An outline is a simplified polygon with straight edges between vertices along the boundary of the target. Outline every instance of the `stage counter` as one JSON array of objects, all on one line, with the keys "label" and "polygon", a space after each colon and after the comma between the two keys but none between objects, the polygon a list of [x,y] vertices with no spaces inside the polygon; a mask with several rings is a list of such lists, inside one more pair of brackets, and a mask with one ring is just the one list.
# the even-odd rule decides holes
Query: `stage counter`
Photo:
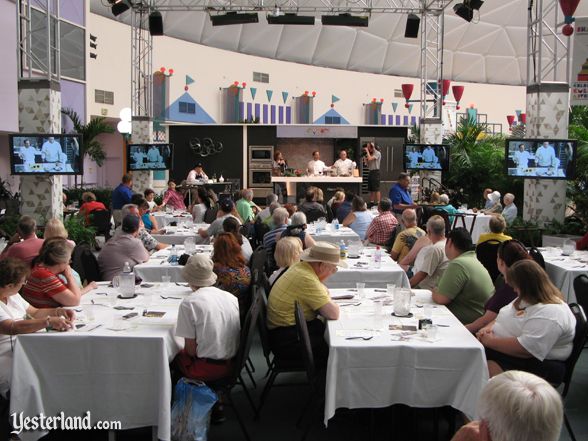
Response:
[{"label": "stage counter", "polygon": [[346,191],[351,191],[357,194],[361,194],[361,186],[363,181],[362,177],[324,176],[302,176],[298,177],[272,176],[271,180],[275,188],[276,184],[286,186],[289,202],[299,203],[304,197],[307,188],[311,185],[321,188],[323,190],[325,201],[329,200],[333,195],[337,187],[341,187]]}]

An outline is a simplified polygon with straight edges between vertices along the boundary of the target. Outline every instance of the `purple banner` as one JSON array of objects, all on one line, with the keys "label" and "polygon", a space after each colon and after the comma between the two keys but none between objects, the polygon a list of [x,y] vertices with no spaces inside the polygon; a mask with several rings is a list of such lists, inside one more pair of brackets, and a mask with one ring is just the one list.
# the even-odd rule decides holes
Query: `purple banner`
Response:
[{"label": "purple banner", "polygon": [[291,124],[291,107],[289,106],[287,107],[286,108],[286,124]]},{"label": "purple banner", "polygon": [[393,118],[394,120],[393,115],[388,115],[388,125],[392,125],[394,124],[393,120]]},{"label": "purple banner", "polygon": [[245,103],[241,102],[239,104],[239,120],[241,121],[245,119],[244,110],[244,104]]},{"label": "purple banner", "polygon": [[271,124],[275,124],[276,122],[276,107],[275,105],[271,105],[270,109],[270,113],[271,119],[270,117]]},{"label": "purple banner", "polygon": [[268,122],[268,105],[264,104],[263,107],[263,124],[267,124]]},{"label": "purple banner", "polygon": [[251,102],[247,103],[247,118],[248,120],[252,119],[253,115],[253,107]]},{"label": "purple banner", "polygon": [[406,116],[403,116],[403,125],[407,126],[408,124],[408,120],[409,122],[408,116],[404,115]]},{"label": "purple banner", "polygon": [[255,118],[260,119],[261,119],[260,104],[258,103],[256,103],[254,107],[255,111]]},{"label": "purple banner", "polygon": [[396,115],[395,120],[395,125],[401,125],[401,119],[400,115]]},{"label": "purple banner", "polygon": [[278,122],[279,124],[283,124],[283,116],[284,110],[283,106],[279,106],[278,111]]},{"label": "purple banner", "polygon": [[413,116],[411,118],[411,125],[416,125],[416,118],[417,117]]},{"label": "purple banner", "polygon": [[380,115],[380,125],[384,125],[386,124],[385,120],[386,122],[386,116],[384,115]]}]

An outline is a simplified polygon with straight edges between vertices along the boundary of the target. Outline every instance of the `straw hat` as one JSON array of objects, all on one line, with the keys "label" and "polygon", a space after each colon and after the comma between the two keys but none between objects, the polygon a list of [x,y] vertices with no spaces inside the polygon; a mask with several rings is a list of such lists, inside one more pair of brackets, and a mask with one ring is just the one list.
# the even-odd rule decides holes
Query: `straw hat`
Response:
[{"label": "straw hat", "polygon": [[203,254],[197,254],[190,257],[182,270],[182,275],[185,281],[192,286],[205,287],[211,286],[215,284],[217,280],[217,276],[213,271],[213,262],[209,257]]},{"label": "straw hat", "polygon": [[300,257],[301,261],[312,262],[320,262],[334,264],[340,267],[347,268],[347,263],[340,260],[340,248],[328,242],[316,242],[314,246],[305,250]]}]

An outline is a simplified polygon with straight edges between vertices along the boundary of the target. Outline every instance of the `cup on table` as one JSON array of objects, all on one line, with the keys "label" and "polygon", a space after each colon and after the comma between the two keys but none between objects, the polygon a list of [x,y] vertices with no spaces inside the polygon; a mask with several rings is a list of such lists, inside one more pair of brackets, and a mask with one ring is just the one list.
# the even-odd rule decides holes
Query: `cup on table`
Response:
[{"label": "cup on table", "polygon": [[95,320],[95,312],[94,305],[85,305],[82,308],[86,319],[89,323],[90,322]]},{"label": "cup on table", "polygon": [[576,248],[576,242],[568,239],[564,241],[562,248],[562,254],[566,256],[570,256],[575,252]]},{"label": "cup on table", "polygon": [[161,282],[164,284],[168,284],[171,283],[171,276],[167,275],[163,275],[161,278]]},{"label": "cup on table", "polygon": [[437,338],[438,330],[438,326],[434,324],[425,324],[423,327],[425,334],[426,338],[433,340]]},{"label": "cup on table", "polygon": [[394,296],[395,294],[396,288],[396,284],[387,284],[387,294],[390,296]]},{"label": "cup on table", "polygon": [[384,323],[383,310],[383,301],[375,301],[374,304],[374,327],[375,329],[379,329],[383,327]]},{"label": "cup on table", "polygon": [[365,297],[365,283],[363,282],[357,282],[356,285],[358,299],[364,299]]},{"label": "cup on table", "polygon": [[426,305],[423,305],[423,314],[424,318],[428,319],[432,319],[433,313],[433,305],[428,304],[424,304]]}]

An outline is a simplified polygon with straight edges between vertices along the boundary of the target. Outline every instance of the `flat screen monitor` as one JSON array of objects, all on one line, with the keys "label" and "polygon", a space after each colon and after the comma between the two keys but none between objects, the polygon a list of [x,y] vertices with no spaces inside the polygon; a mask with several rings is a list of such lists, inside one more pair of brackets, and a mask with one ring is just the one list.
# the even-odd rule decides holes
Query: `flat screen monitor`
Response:
[{"label": "flat screen monitor", "polygon": [[425,144],[409,143],[404,145],[404,170],[432,170],[439,171],[448,170],[449,166],[449,146],[440,144]]},{"label": "flat screen monitor", "polygon": [[511,139],[506,140],[506,167],[508,176],[524,178],[547,179],[573,179],[575,171],[575,163],[577,143],[575,140],[555,139]]},{"label": "flat screen monitor", "polygon": [[132,171],[149,170],[169,170],[171,167],[173,156],[173,144],[129,144],[127,150],[127,159],[128,169]]},{"label": "flat screen monitor", "polygon": [[81,135],[73,134],[11,134],[10,139],[10,150],[11,170],[12,174],[19,175],[49,174],[54,175],[76,175],[83,174],[83,158],[84,154]]}]

